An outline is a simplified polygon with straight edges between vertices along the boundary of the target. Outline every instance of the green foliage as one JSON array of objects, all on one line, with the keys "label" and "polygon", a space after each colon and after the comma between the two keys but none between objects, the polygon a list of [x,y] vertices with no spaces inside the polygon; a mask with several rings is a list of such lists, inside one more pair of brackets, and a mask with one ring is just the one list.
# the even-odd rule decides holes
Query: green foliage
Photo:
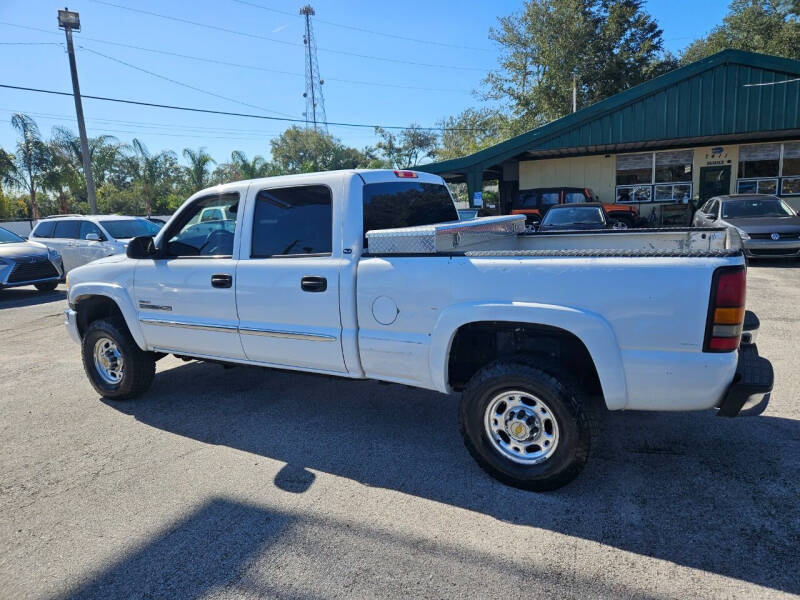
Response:
[{"label": "green foliage", "polygon": [[276,173],[287,174],[365,167],[369,160],[368,154],[343,145],[339,139],[329,134],[310,128],[302,128],[294,126],[285,131],[277,138],[270,141],[272,156]]},{"label": "green foliage", "polygon": [[505,114],[489,109],[476,109],[468,108],[460,114],[440,121],[437,125],[442,128],[441,145],[436,151],[435,158],[441,160],[456,158],[468,155],[495,144],[507,138],[514,129]]},{"label": "green foliage", "polygon": [[681,55],[681,60],[685,65],[725,49],[736,49],[773,55],[800,60],[800,0],[734,0],[730,5],[722,24],[712,29],[708,35],[690,44]]},{"label": "green foliage", "polygon": [[528,0],[520,13],[499,19],[498,27],[490,29],[490,38],[498,43],[501,51],[500,68],[490,73],[485,80],[484,98],[500,101],[511,113],[515,132],[524,131],[563,116],[571,111],[573,83],[577,86],[577,107],[582,108],[645,81],[674,67],[675,59],[663,55],[662,31],[643,7],[643,0]]},{"label": "green foliage", "polygon": [[183,156],[188,160],[189,164],[186,170],[187,182],[193,193],[206,187],[210,181],[210,167],[217,162],[202,148],[195,150],[184,147]]},{"label": "green foliage", "polygon": [[383,153],[390,166],[401,168],[409,168],[418,165],[422,159],[431,157],[435,153],[438,141],[436,134],[414,123],[397,134],[379,127],[375,127],[375,132],[381,139],[376,145],[377,149]]}]

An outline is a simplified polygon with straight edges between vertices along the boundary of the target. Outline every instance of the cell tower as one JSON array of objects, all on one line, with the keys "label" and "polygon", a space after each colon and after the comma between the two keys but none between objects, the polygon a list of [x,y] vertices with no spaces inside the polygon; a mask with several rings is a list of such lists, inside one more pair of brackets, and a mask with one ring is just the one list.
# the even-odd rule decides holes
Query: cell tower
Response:
[{"label": "cell tower", "polygon": [[305,56],[305,91],[303,96],[306,100],[305,118],[307,127],[313,125],[315,130],[321,129],[327,133],[326,116],[322,87],[324,80],[320,78],[317,56],[317,49],[310,17],[316,14],[311,5],[306,5],[300,9],[300,14],[305,17],[305,32],[304,36]]}]

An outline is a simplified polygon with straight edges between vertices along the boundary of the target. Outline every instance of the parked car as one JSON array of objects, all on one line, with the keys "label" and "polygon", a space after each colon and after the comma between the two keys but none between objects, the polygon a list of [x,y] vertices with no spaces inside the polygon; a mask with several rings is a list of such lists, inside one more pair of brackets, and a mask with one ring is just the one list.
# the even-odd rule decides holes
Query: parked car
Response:
[{"label": "parked car", "polygon": [[154,235],[161,229],[158,225],[144,218],[115,215],[74,215],[51,216],[40,220],[28,238],[59,252],[62,256],[65,272],[70,272],[74,268],[106,256],[124,253],[128,242],[135,237],[146,235]]},{"label": "parked car", "polygon": [[597,203],[583,203],[579,204],[564,204],[551,207],[544,216],[537,231],[594,230],[613,228],[621,228],[618,221],[613,224],[617,227],[612,226],[601,204]]},{"label": "parked car", "polygon": [[39,291],[45,292],[54,290],[64,275],[61,257],[59,253],[39,243],[28,241],[14,233],[0,227],[0,288],[34,285]]},{"label": "parked car", "polygon": [[745,252],[748,257],[800,257],[800,216],[780,198],[772,195],[750,194],[738,194],[713,197],[696,212],[693,221],[694,226],[699,227],[719,226],[734,227],[742,238]]},{"label": "parked car", "polygon": [[[578,233],[560,247],[561,235],[524,235],[524,218],[509,215],[460,222],[446,183],[439,176],[411,171],[349,170],[240,181],[202,190],[187,200],[157,236],[132,239],[125,255],[105,258],[73,270],[68,277],[67,331],[80,345],[87,377],[100,395],[120,401],[144,393],[153,382],[156,361],[166,353],[213,362],[300,370],[355,379],[368,378],[461,395],[460,427],[467,448],[486,472],[509,484],[531,490],[555,489],[576,477],[599,440],[596,420],[602,410],[697,410],[717,408],[721,416],[736,416],[743,407],[765,408],[774,379],[769,361],[759,356],[754,343],[739,351],[743,328],[758,321],[745,321],[745,266],[738,237],[728,230],[612,231],[583,234],[583,250],[576,252]],[[196,235],[195,220],[206,207],[223,205],[234,220],[217,220],[204,237]],[[448,405],[439,403],[430,410],[449,411]]]},{"label": "parked car", "polygon": [[[511,214],[525,214],[529,229],[536,229],[549,208],[561,204],[599,202],[597,194],[591,188],[566,187],[522,189],[512,203]],[[603,203],[602,205],[610,222],[618,228],[631,228],[637,226],[639,222],[639,213],[635,206]]]}]

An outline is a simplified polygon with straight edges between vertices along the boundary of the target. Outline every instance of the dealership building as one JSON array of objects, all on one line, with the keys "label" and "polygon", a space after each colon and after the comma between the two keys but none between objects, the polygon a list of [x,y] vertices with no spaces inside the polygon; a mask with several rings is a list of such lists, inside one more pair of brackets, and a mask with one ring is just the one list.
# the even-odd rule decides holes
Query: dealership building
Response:
[{"label": "dealership building", "polygon": [[654,223],[664,207],[689,202],[696,205],[714,195],[757,192],[779,195],[795,207],[800,209],[800,61],[734,50],[727,50],[668,73],[557,120],[466,157],[423,165],[419,169],[440,175],[450,183],[465,182],[471,202],[479,204],[484,185],[497,185],[502,209],[506,213],[521,190],[560,187],[592,188],[602,202],[633,204]]}]

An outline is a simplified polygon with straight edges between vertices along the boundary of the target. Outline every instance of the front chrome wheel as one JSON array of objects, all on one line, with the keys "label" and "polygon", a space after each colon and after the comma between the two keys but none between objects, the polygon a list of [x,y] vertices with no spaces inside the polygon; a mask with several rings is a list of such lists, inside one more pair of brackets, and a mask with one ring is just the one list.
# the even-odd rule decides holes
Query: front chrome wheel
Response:
[{"label": "front chrome wheel", "polygon": [[116,385],[120,383],[124,374],[124,359],[115,341],[106,337],[101,337],[96,342],[94,348],[94,365],[97,372],[104,382],[112,385]]},{"label": "front chrome wheel", "polygon": [[559,430],[557,421],[549,406],[535,395],[520,391],[505,391],[495,396],[488,404],[485,415],[485,427],[488,438],[500,453],[515,462],[528,465],[541,463],[549,458],[556,450],[559,440]]}]

